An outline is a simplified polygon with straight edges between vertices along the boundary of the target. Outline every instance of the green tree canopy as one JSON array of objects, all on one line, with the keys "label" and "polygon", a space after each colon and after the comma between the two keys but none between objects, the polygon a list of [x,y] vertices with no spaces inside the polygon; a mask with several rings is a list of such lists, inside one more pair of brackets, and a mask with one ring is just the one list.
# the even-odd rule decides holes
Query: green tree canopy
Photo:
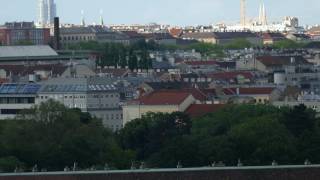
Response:
[{"label": "green tree canopy", "polygon": [[[111,131],[103,127],[102,123],[99,119],[93,118],[91,116],[76,109],[68,109],[57,102],[51,100],[25,112],[15,120],[10,120],[3,128],[0,135],[1,143],[5,151],[0,155],[0,159],[3,158],[2,163],[13,164],[17,162],[25,164],[26,168],[30,170],[36,163],[39,168],[45,168],[49,170],[61,170],[67,166],[71,167],[74,162],[78,162],[79,168],[87,168],[93,166],[102,166],[106,163],[115,168],[123,168],[129,166],[132,157],[130,152],[122,151],[117,144]],[[7,164],[5,167],[11,167]],[[10,170],[6,168],[5,171]]]}]

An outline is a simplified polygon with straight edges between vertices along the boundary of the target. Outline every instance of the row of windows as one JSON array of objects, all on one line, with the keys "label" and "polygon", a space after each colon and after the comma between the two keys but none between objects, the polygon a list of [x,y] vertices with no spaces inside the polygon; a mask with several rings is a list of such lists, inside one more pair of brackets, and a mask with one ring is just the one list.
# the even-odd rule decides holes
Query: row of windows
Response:
[{"label": "row of windows", "polygon": [[184,78],[184,82],[212,82],[212,78]]},{"label": "row of windows", "polygon": [[15,109],[1,109],[0,113],[1,111],[1,114],[6,115],[14,115],[18,114],[21,110]]},{"label": "row of windows", "polygon": [[70,108],[86,108],[86,104],[67,104],[66,106]]},{"label": "row of windows", "polygon": [[67,41],[81,41],[94,40],[94,37],[92,36],[68,36],[66,37],[65,35],[64,37],[60,37],[60,40]]},{"label": "row of windows", "polygon": [[35,102],[35,98],[29,97],[24,97],[26,98],[22,97],[1,97],[0,100],[0,104],[34,104]]},{"label": "row of windows", "polygon": [[98,115],[97,117],[104,120],[122,120],[123,119],[123,115],[121,114],[100,114],[102,115]]},{"label": "row of windows", "polygon": [[118,94],[112,95],[114,94],[108,95],[109,94],[105,95],[102,95],[96,94],[92,96],[95,98],[105,98],[103,97],[107,98],[111,97],[109,98],[118,97],[120,96]]},{"label": "row of windows", "polygon": [[91,108],[115,108],[119,106],[120,105],[116,103],[113,103],[109,104],[89,104],[88,107]]},{"label": "row of windows", "polygon": [[50,95],[48,96],[39,96],[40,99],[51,99],[49,98],[56,99],[60,99],[58,98],[63,99],[61,98],[68,99],[85,99],[86,97],[87,96],[73,95],[69,96],[57,95]]},{"label": "row of windows", "polygon": [[[61,98],[60,99],[64,97],[64,99],[85,99],[86,97],[87,96],[75,95],[66,96],[60,95],[50,95],[48,96],[39,96],[40,99],[47,99],[54,98],[52,99],[57,99]],[[97,94],[92,96],[94,98],[108,98],[111,97],[109,98],[117,97],[118,99],[119,95],[118,94],[112,95],[114,94],[108,95],[100,95]]]}]

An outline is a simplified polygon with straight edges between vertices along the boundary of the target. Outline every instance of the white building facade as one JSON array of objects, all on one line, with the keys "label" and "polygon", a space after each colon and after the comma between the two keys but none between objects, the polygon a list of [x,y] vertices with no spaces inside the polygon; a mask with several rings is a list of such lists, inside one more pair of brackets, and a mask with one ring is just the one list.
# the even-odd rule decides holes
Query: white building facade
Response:
[{"label": "white building facade", "polygon": [[40,27],[45,27],[52,26],[54,22],[54,17],[56,17],[56,3],[53,1],[55,0],[39,0],[38,7],[38,21],[37,25]]}]

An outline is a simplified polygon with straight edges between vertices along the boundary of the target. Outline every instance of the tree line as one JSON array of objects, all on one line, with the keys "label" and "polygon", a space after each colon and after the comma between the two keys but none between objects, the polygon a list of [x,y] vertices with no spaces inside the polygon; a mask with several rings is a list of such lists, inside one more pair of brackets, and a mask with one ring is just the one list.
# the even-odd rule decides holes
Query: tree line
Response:
[{"label": "tree line", "polygon": [[99,43],[95,41],[90,41],[88,42],[82,42],[75,44],[69,46],[68,48],[74,50],[91,50],[96,51],[101,55],[97,61],[97,65],[101,67],[111,66],[115,67],[128,68],[131,70],[144,69],[152,69],[152,60],[150,56],[150,51],[157,49],[158,44],[152,42],[139,41],[135,43],[130,45],[126,45],[119,43]]},{"label": "tree line", "polygon": [[170,113],[151,113],[130,122],[121,130],[115,133],[104,127],[101,120],[84,113],[77,109],[68,109],[55,101],[49,101],[22,113],[15,119],[0,122],[0,172],[27,171],[32,171],[36,166],[38,171],[60,171],[66,168],[72,169],[75,164],[77,169],[123,169],[138,168],[143,161],[144,166],[150,168],[173,168],[179,164],[185,167],[196,167],[209,166],[219,163],[232,166],[236,165],[239,159],[245,165],[270,165],[275,161],[281,164],[303,164],[307,159],[313,163],[320,163],[320,120],[316,117],[316,112],[302,105],[292,108],[278,108],[266,105],[229,105],[218,111],[198,118],[192,119],[186,114],[180,112]]}]

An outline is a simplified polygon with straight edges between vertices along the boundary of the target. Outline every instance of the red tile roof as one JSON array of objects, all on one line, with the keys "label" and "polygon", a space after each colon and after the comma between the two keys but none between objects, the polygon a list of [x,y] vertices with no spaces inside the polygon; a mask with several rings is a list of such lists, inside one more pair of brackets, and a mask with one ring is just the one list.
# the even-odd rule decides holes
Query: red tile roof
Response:
[{"label": "red tile roof", "polygon": [[155,92],[154,92],[145,96],[144,96],[137,100],[141,105],[179,105],[185,101],[191,94],[192,93],[183,92],[179,92],[161,91],[157,91]]},{"label": "red tile roof", "polygon": [[[308,61],[301,56],[292,57],[288,56],[259,56],[261,57],[257,57],[257,60],[266,66],[276,66],[289,65],[293,63],[296,65],[301,64],[309,64]],[[294,58],[294,62],[291,62],[291,59]]]},{"label": "red tile roof", "polygon": [[189,115],[189,116],[193,118],[198,117],[204,116],[204,115],[215,112],[222,108],[226,106],[227,105],[221,104],[193,104],[187,109],[185,113]]},{"label": "red tile roof", "polygon": [[188,93],[192,95],[195,99],[200,101],[202,102],[207,100],[207,97],[205,93],[198,89],[194,88],[189,88],[191,89],[181,89],[177,90],[179,89],[167,90],[161,90],[157,92],[164,92],[179,93]]},{"label": "red tile roof", "polygon": [[239,95],[267,95],[272,93],[275,89],[276,88],[270,87],[254,87],[252,88],[224,88],[223,91],[225,95],[237,95],[237,89],[239,89]]},{"label": "red tile roof", "polygon": [[176,37],[180,37],[182,35],[183,31],[182,29],[174,28],[173,28],[169,30],[169,32],[172,36]]}]

